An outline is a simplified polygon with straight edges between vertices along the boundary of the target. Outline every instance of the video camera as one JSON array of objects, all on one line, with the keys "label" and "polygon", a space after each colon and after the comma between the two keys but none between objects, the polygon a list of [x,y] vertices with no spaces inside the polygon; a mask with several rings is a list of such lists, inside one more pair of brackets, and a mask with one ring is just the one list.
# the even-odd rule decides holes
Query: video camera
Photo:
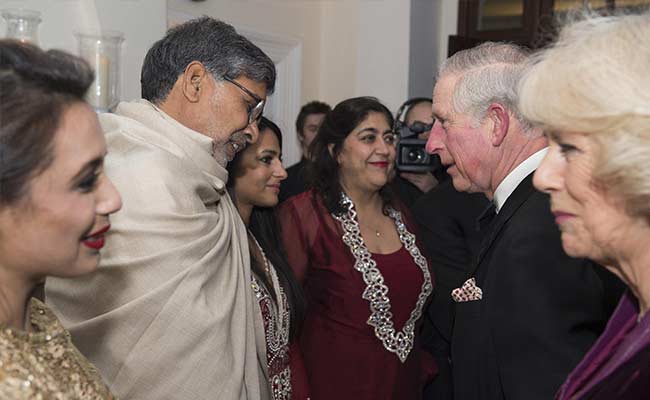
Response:
[{"label": "video camera", "polygon": [[424,98],[415,98],[407,101],[398,109],[395,118],[394,132],[398,135],[399,138],[396,150],[396,167],[399,171],[410,172],[427,172],[436,170],[440,165],[439,157],[428,154],[425,149],[426,140],[418,139],[418,135],[424,132],[431,130],[432,124],[426,125],[418,121],[414,122],[409,128],[403,120],[403,115],[410,106],[425,100],[430,101],[430,99]]}]

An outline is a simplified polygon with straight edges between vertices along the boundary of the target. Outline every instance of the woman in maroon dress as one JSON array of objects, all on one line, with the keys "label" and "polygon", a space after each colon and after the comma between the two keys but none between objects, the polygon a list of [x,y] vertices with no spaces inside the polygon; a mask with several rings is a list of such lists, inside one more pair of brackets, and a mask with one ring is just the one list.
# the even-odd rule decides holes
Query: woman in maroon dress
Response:
[{"label": "woman in maroon dress", "polygon": [[435,366],[419,348],[419,328],[423,309],[433,289],[433,280],[428,263],[415,240],[412,219],[389,194],[387,184],[392,176],[395,157],[395,135],[391,129],[393,121],[390,111],[376,99],[367,97],[344,100],[328,114],[310,149],[314,161],[311,167],[312,189],[285,202],[280,209],[282,233],[289,262],[305,290],[308,306],[301,336],[301,346],[313,400],[330,399],[421,399],[423,385]]},{"label": "woman in maroon dress", "polygon": [[266,344],[266,356],[269,383],[273,400],[307,399],[308,395],[306,379],[298,347],[290,345],[296,334],[304,309],[304,302],[301,289],[295,278],[283,252],[273,208],[277,204],[281,182],[288,176],[281,163],[281,132],[277,125],[262,116],[258,124],[259,132],[258,141],[239,153],[228,166],[229,175],[228,190],[248,231],[252,276],[251,284],[261,312]]}]

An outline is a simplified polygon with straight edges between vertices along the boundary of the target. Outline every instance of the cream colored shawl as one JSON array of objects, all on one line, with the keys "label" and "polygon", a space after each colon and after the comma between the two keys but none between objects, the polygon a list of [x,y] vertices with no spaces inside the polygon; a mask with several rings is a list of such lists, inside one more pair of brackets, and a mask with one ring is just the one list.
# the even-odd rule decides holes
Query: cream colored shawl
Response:
[{"label": "cream colored shawl", "polygon": [[48,279],[45,288],[47,302],[71,332],[76,345],[96,366],[115,394],[122,399],[253,400],[269,398],[264,337],[260,311],[251,291],[251,276],[246,230],[225,188],[227,173],[211,156],[211,139],[185,127],[145,100],[119,104],[115,114],[101,114],[100,121],[106,134],[109,152],[106,161],[106,172],[122,195],[123,209],[111,217],[112,230],[108,234],[99,269],[96,273],[75,280]]}]

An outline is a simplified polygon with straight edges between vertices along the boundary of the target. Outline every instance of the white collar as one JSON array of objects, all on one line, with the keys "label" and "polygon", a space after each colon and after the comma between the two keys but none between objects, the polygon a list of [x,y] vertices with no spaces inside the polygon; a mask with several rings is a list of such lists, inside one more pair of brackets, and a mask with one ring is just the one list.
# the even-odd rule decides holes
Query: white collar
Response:
[{"label": "white collar", "polygon": [[548,151],[548,147],[546,147],[533,154],[521,163],[508,174],[497,187],[495,191],[493,200],[497,213],[498,213],[509,197],[523,180],[531,173],[535,171]]}]

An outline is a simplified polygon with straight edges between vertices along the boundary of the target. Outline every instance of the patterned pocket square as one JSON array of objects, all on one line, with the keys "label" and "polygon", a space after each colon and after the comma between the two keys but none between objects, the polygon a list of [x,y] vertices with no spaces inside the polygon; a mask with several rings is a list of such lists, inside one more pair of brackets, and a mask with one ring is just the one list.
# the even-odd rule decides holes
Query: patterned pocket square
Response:
[{"label": "patterned pocket square", "polygon": [[456,302],[464,302],[482,300],[482,292],[481,288],[476,285],[476,279],[473,277],[464,282],[462,287],[452,290],[451,295],[452,299]]}]

